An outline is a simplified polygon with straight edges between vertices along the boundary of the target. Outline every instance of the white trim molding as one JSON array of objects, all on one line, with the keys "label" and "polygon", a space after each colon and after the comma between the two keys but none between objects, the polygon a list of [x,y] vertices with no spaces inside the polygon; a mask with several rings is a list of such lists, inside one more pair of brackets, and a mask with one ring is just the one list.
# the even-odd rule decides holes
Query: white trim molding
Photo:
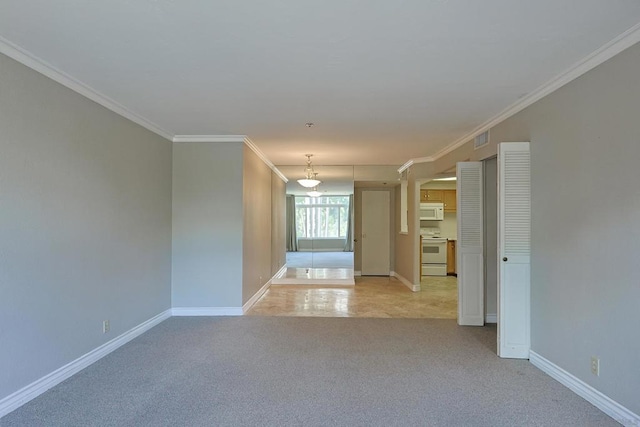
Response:
[{"label": "white trim molding", "polygon": [[495,313],[487,313],[485,316],[485,323],[492,324],[496,324],[497,322],[497,314]]},{"label": "white trim molding", "polygon": [[416,158],[412,159],[412,164],[425,163],[432,162],[436,160],[437,160],[437,158],[433,156],[428,156],[424,157]]},{"label": "white trim molding", "polygon": [[418,292],[422,289],[421,288],[420,284],[413,284],[407,279],[398,273],[394,271],[390,271],[390,276],[396,278],[411,290],[414,292]]},{"label": "white trim molding", "polygon": [[354,277],[361,277],[362,275],[361,271],[356,271],[358,270],[354,271]]},{"label": "white trim molding", "polygon": [[173,316],[181,317],[182,316],[241,316],[243,313],[242,307],[174,307],[171,311]]},{"label": "white trim molding", "polygon": [[234,143],[232,142],[240,143],[244,143],[246,136],[244,135],[175,135],[172,140],[175,143]]},{"label": "white trim molding", "polygon": [[4,416],[62,382],[140,335],[172,316],[170,308],[113,339],[54,371],[26,386],[1,400],[0,401],[0,417]]},{"label": "white trim molding", "polygon": [[640,426],[640,416],[610,398],[573,375],[542,356],[533,351],[530,351],[530,362],[535,366],[589,402],[624,426]]},{"label": "white trim molding", "polygon": [[405,163],[398,171],[401,172],[413,164],[431,162],[439,159],[473,140],[477,136],[501,123],[539,100],[579,77],[640,41],[640,22],[626,31],[577,62],[563,72],[554,77],[477,127],[473,130],[452,142],[432,156],[412,159]]},{"label": "white trim molding", "polygon": [[280,275],[284,274],[287,268],[286,265],[284,265],[247,301],[242,308],[244,315],[251,308],[268,289],[271,285],[274,278]]},{"label": "white trim molding", "polygon": [[398,169],[398,173],[401,174],[413,165],[415,160],[413,159],[411,159],[404,164]]},{"label": "white trim molding", "polygon": [[0,53],[5,55],[85,97],[91,100],[113,112],[174,143],[185,142],[243,142],[281,179],[286,183],[288,180],[253,142],[245,135],[174,135],[148,119],[130,110],[126,107],[45,61],[6,39],[0,36]]},{"label": "white trim molding", "polygon": [[168,140],[172,140],[173,135],[156,124],[131,110],[68,74],[58,69],[52,65],[15,44],[0,36],[0,53],[9,57],[47,77],[119,115]]},{"label": "white trim molding", "polygon": [[249,137],[245,137],[244,142],[272,171],[283,181],[286,183],[288,182],[288,178],[281,172],[251,140]]}]

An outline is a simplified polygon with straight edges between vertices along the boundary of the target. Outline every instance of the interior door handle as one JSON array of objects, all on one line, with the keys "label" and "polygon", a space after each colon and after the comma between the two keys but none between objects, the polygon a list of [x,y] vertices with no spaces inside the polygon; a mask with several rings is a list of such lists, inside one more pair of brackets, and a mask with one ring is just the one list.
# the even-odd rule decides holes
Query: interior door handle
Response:
[{"label": "interior door handle", "polygon": [[508,258],[507,257],[503,257],[502,259],[504,262],[508,261]]}]

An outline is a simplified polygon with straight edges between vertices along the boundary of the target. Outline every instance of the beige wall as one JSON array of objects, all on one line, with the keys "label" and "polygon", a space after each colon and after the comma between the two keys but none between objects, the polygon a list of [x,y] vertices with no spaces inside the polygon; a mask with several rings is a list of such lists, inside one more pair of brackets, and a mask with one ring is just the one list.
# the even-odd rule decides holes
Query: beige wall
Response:
[{"label": "beige wall", "polygon": [[172,283],[172,307],[241,307],[242,301],[243,248],[243,142],[224,142],[220,143],[175,143],[173,148]]},{"label": "beige wall", "polygon": [[[532,192],[532,349],[636,413],[640,413],[638,356],[640,352],[640,330],[637,326],[638,303],[640,299],[640,271],[637,260],[640,256],[640,123],[640,44],[615,57],[500,125],[492,133],[492,141],[531,140]],[[600,357],[602,370],[598,378],[590,373],[590,358],[593,354]]]},{"label": "beige wall", "polygon": [[[640,413],[640,401],[637,397],[640,374],[637,364],[640,351],[640,330],[637,326],[637,314],[640,297],[640,271],[637,260],[640,254],[640,172],[638,164],[640,157],[640,121],[638,115],[640,103],[640,45],[635,45],[493,128],[489,145],[475,152],[469,143],[434,163],[436,170],[445,171],[458,161],[483,159],[494,155],[498,142],[531,141],[532,197],[531,319],[532,350],[636,413]],[[596,377],[589,372],[591,355],[601,358],[601,374]]]},{"label": "beige wall", "polygon": [[429,181],[421,184],[421,189],[456,189],[456,181]]},{"label": "beige wall", "polygon": [[[171,143],[40,74],[0,54],[0,400],[69,363],[171,307]],[[110,320],[110,332],[102,332],[102,320]]]},{"label": "beige wall", "polygon": [[284,226],[285,183],[249,148],[242,142],[223,142],[219,143],[175,143],[173,153],[173,246],[172,295],[174,307],[239,308],[258,292],[285,262]]},{"label": "beige wall", "polygon": [[271,177],[272,171],[252,150],[245,145],[243,151],[243,232],[242,239],[243,243],[242,272],[242,304],[246,303],[271,277],[272,261],[271,249],[272,245],[272,198],[271,194],[272,186]]},{"label": "beige wall", "polygon": [[275,172],[271,172],[271,206],[272,210],[271,215],[272,222],[271,241],[271,277],[277,273],[286,263],[286,184]]},{"label": "beige wall", "polygon": [[395,225],[396,236],[395,241],[395,260],[394,271],[414,285],[420,285],[419,244],[419,221],[418,216],[419,194],[419,183],[416,183],[415,176],[410,170],[408,176],[407,202],[408,214],[408,233],[400,233],[400,223],[401,225],[400,208],[401,192],[399,189],[396,195],[395,212],[396,216]]}]

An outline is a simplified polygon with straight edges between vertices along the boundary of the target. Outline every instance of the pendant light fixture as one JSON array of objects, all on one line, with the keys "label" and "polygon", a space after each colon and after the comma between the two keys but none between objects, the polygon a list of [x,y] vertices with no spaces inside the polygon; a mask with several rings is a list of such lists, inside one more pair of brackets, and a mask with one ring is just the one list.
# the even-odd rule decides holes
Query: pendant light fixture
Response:
[{"label": "pendant light fixture", "polygon": [[[310,197],[315,197],[313,198],[320,197],[322,194],[323,193],[319,191],[317,185],[313,187],[312,191],[307,192],[306,194]],[[318,180],[317,179],[317,175],[319,174],[314,172],[314,179]]]},{"label": "pendant light fixture", "polygon": [[306,193],[309,197],[315,197],[313,198],[320,197],[323,193],[319,191],[318,192],[317,186],[312,188],[314,189],[313,190]]},{"label": "pendant light fixture", "polygon": [[322,182],[314,178],[314,171],[313,167],[311,163],[311,158],[314,154],[306,154],[307,160],[307,164],[305,170],[306,177],[302,179],[297,180],[298,183],[304,187],[311,188],[315,187]]}]

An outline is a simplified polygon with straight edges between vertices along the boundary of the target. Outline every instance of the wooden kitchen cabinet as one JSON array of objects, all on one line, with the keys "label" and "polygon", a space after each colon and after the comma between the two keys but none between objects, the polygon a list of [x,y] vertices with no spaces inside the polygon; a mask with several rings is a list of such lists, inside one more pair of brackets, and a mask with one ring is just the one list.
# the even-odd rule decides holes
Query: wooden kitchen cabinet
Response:
[{"label": "wooden kitchen cabinet", "polygon": [[456,190],[442,190],[443,192],[444,212],[456,212],[457,206]]},{"label": "wooden kitchen cabinet", "polygon": [[455,212],[457,208],[456,194],[456,190],[427,189],[420,189],[420,202],[423,203],[427,202],[442,203],[444,204],[444,212]]},{"label": "wooden kitchen cabinet", "polygon": [[443,190],[431,189],[427,189],[426,192],[426,202],[442,202],[444,201],[443,197]]},{"label": "wooden kitchen cabinet", "polygon": [[447,275],[457,276],[456,267],[456,241],[450,240],[447,243]]}]

